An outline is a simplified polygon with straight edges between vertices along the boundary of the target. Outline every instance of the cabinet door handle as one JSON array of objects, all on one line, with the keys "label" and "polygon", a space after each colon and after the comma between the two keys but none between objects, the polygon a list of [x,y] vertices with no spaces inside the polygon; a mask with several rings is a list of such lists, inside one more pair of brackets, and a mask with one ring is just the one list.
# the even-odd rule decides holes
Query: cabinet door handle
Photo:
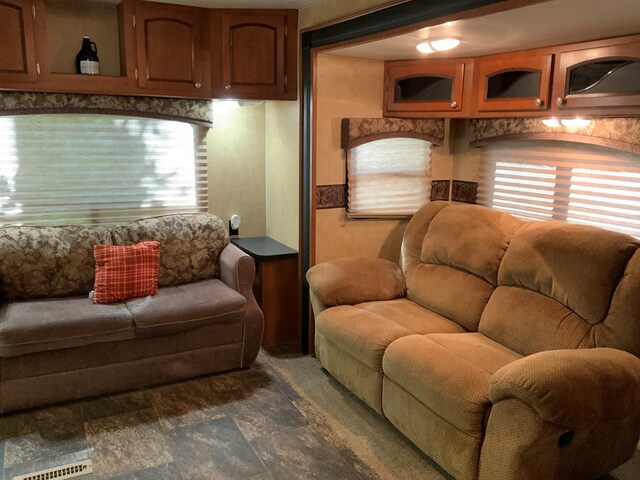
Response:
[{"label": "cabinet door handle", "polygon": [[556,104],[559,106],[563,105],[565,102],[564,98],[560,97],[559,96],[556,100]]},{"label": "cabinet door handle", "polygon": [[231,85],[230,84],[226,84],[224,88],[226,89],[224,90],[229,90],[231,89]]},{"label": "cabinet door handle", "polygon": [[41,71],[40,65],[39,62],[36,62],[36,69],[37,75],[40,75]]},{"label": "cabinet door handle", "polygon": [[453,109],[457,108],[458,104],[457,101],[452,101],[451,104],[451,108]]},{"label": "cabinet door handle", "polygon": [[138,80],[139,76],[139,72],[137,67],[135,67],[134,72],[135,79]]},{"label": "cabinet door handle", "polygon": [[543,107],[544,105],[544,101],[542,99],[538,98],[535,101],[535,105],[539,107]]},{"label": "cabinet door handle", "polygon": [[196,89],[200,89],[202,85],[200,84],[202,83],[198,82],[194,84],[194,85]]}]

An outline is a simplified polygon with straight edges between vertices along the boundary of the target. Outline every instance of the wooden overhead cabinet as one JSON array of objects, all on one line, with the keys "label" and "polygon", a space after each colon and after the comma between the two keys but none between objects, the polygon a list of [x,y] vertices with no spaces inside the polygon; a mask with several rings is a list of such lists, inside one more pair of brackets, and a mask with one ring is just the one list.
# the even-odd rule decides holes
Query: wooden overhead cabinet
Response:
[{"label": "wooden overhead cabinet", "polygon": [[625,107],[640,107],[640,37],[635,36],[633,41],[617,43],[627,39],[616,39],[585,44],[583,49],[575,50],[564,49],[559,55],[555,73],[554,94],[556,106],[559,110],[567,110],[587,108],[621,108],[620,112],[624,112]]},{"label": "wooden overhead cabinet", "polygon": [[417,60],[385,62],[385,91],[384,116],[400,116],[417,112],[461,112],[463,108],[463,94],[467,63],[473,63],[462,58],[452,60],[431,60],[427,61]]},{"label": "wooden overhead cabinet", "polygon": [[131,20],[135,36],[135,47],[137,59],[137,66],[135,72],[138,87],[155,94],[185,96],[196,98],[211,98],[208,18],[206,9],[136,1],[133,16]]},{"label": "wooden overhead cabinet", "polygon": [[0,83],[21,83],[38,81],[40,67],[36,55],[36,43],[35,20],[36,14],[43,14],[43,4],[41,0],[0,0]]},{"label": "wooden overhead cabinet", "polygon": [[213,64],[213,97],[241,99],[296,99],[297,95],[296,45],[297,15],[296,10],[265,10],[261,11],[235,10],[220,11],[212,9],[211,18],[212,42],[212,55],[218,55]]},{"label": "wooden overhead cabinet", "polygon": [[478,112],[526,111],[543,111],[549,109],[549,101],[553,54],[516,53],[477,58],[475,62],[475,73],[474,90],[476,97],[476,104]]}]

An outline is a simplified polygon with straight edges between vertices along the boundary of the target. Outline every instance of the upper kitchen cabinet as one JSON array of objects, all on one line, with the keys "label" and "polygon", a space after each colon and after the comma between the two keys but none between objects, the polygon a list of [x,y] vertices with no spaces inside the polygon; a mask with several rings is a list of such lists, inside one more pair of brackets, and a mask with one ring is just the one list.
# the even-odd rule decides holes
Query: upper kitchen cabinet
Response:
[{"label": "upper kitchen cabinet", "polygon": [[[209,30],[207,10],[198,8],[139,1],[125,3],[133,3],[133,14],[131,19],[124,18],[125,27],[125,38],[129,38],[128,47],[133,48],[130,38],[134,38],[136,58],[134,72],[138,87],[149,93],[173,96],[184,96],[194,98],[211,98],[210,58],[209,53]],[[133,29],[133,34],[126,33],[129,29]]]},{"label": "upper kitchen cabinet", "polygon": [[385,91],[384,116],[408,115],[412,113],[433,112],[461,112],[463,108],[463,90],[467,66],[472,64],[472,60],[457,59],[453,60],[427,60],[391,61],[385,63]]},{"label": "upper kitchen cabinet", "polygon": [[584,48],[563,50],[559,54],[555,72],[554,89],[554,101],[558,110],[585,109],[592,108],[625,111],[626,107],[640,107],[640,37],[636,36],[631,38],[611,40],[584,44]]},{"label": "upper kitchen cabinet", "polygon": [[211,50],[213,58],[213,96],[221,98],[292,100],[297,99],[297,46],[296,42],[297,28],[297,10],[211,10]]},{"label": "upper kitchen cabinet", "polygon": [[476,97],[476,104],[478,112],[535,111],[543,111],[548,110],[553,56],[549,54],[536,54],[524,52],[522,53],[501,55],[478,58],[475,62],[475,69],[474,90]]},{"label": "upper kitchen cabinet", "polygon": [[9,84],[38,81],[41,68],[36,55],[36,16],[44,13],[43,2],[39,0],[0,0],[0,82]]}]

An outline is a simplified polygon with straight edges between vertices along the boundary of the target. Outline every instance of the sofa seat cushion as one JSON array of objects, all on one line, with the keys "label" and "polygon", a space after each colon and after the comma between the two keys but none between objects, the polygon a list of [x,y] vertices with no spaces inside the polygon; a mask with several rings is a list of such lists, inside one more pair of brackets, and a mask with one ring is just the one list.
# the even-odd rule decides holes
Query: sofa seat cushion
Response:
[{"label": "sofa seat cushion", "polygon": [[170,334],[214,324],[231,324],[241,321],[244,317],[244,307],[247,299],[218,279],[211,279],[179,286],[159,288],[157,295],[128,300],[125,303],[132,315],[137,336],[150,336]]},{"label": "sofa seat cushion", "polygon": [[493,374],[503,366],[523,357],[479,333],[464,333],[462,334],[445,334],[413,335],[402,338],[392,343],[386,350],[383,361],[383,371],[385,376],[414,397],[430,410],[463,432],[473,435],[481,435],[484,430],[484,423],[491,404],[488,397],[489,382]]},{"label": "sofa seat cushion", "polygon": [[0,356],[9,357],[51,350],[65,349],[99,343],[130,339],[134,337],[134,331],[131,314],[124,304],[96,305],[86,296],[77,297],[8,302],[0,305]]},{"label": "sofa seat cushion", "polygon": [[366,365],[379,371],[382,367],[382,357],[387,346],[399,338],[416,333],[449,332],[463,332],[462,327],[444,318],[429,311],[406,299],[363,303],[353,306],[336,306],[323,311],[316,320],[316,328],[332,343]]}]

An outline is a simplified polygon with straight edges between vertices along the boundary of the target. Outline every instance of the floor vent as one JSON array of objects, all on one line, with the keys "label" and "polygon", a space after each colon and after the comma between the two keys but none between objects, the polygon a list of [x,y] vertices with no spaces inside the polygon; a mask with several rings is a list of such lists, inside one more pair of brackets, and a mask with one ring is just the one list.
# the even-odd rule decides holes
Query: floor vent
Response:
[{"label": "floor vent", "polygon": [[90,459],[76,462],[53,468],[36,472],[13,477],[13,480],[62,480],[76,477],[91,473],[93,472],[92,463]]}]

